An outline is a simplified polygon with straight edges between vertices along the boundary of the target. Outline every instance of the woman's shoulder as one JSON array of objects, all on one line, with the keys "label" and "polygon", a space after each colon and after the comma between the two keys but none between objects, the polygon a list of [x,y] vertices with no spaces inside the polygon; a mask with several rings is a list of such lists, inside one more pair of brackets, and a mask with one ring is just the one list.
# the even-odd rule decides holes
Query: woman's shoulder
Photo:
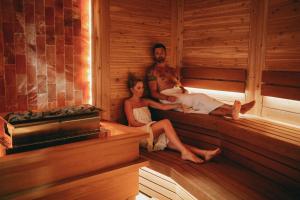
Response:
[{"label": "woman's shoulder", "polygon": [[125,106],[127,104],[131,105],[132,103],[131,97],[130,97],[126,99],[125,98],[124,102]]}]

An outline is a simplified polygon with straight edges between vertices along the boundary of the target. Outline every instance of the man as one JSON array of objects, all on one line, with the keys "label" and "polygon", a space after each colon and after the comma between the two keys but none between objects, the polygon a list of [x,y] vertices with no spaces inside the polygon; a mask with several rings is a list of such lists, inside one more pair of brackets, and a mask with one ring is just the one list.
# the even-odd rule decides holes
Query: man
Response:
[{"label": "man", "polygon": [[189,94],[180,83],[178,76],[175,69],[169,66],[166,61],[166,48],[162,43],[158,43],[153,46],[153,52],[154,64],[150,69],[147,74],[148,84],[150,91],[152,97],[159,100],[163,103],[181,103],[189,108],[188,112],[193,113],[197,113],[219,115],[223,116],[228,115],[232,116],[233,119],[239,119],[239,113],[243,114],[250,110],[254,105],[255,101],[242,105],[239,101],[235,101],[233,106],[223,103],[202,93]]}]

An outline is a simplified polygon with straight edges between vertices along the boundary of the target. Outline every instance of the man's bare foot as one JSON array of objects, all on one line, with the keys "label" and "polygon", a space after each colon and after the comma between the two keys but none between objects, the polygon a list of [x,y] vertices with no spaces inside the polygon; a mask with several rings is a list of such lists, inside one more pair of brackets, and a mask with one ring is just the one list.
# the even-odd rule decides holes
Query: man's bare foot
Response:
[{"label": "man's bare foot", "polygon": [[252,108],[254,107],[255,103],[255,101],[251,101],[251,102],[244,104],[241,106],[241,111],[240,112],[241,114],[245,114],[247,112]]},{"label": "man's bare foot", "polygon": [[191,161],[195,163],[203,163],[204,161],[196,156],[196,155],[190,152],[186,152],[188,153],[183,153],[181,156],[181,157],[183,160],[187,160]]},{"label": "man's bare foot", "polygon": [[210,160],[221,153],[221,149],[219,148],[217,148],[217,149],[209,151],[207,151],[204,157],[205,159],[205,161],[209,161]]},{"label": "man's bare foot", "polygon": [[239,101],[235,101],[233,106],[232,113],[232,118],[235,120],[239,119],[239,115],[241,108],[241,102]]}]

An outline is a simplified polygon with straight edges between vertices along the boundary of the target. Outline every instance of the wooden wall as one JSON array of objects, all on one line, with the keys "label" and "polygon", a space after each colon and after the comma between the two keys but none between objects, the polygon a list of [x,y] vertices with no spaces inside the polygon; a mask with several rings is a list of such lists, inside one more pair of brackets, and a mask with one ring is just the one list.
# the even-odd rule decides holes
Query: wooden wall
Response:
[{"label": "wooden wall", "polygon": [[[298,124],[300,119],[299,114],[299,102],[278,103],[269,98],[262,97],[260,93],[261,87],[261,75],[263,70],[277,70],[300,71],[299,42],[300,26],[299,1],[287,0],[212,0],[208,1],[202,0],[169,0],[159,1],[133,0],[129,1],[113,0],[108,1],[101,0],[93,2],[101,2],[98,14],[102,25],[99,31],[102,35],[100,45],[102,49],[99,56],[105,57],[100,61],[96,61],[96,68],[98,74],[102,74],[96,85],[102,89],[93,89],[103,99],[95,101],[105,110],[104,119],[123,120],[122,110],[123,100],[130,95],[127,88],[127,80],[128,72],[133,72],[142,77],[145,73],[145,69],[152,64],[151,46],[158,41],[166,44],[169,63],[176,67],[189,67],[228,68],[243,69],[247,70],[247,79],[245,95],[237,96],[230,94],[230,98],[224,96],[224,100],[229,102],[235,99],[246,101],[256,99],[257,105],[253,114],[265,116]],[[98,54],[94,54],[94,60],[98,58]],[[94,38],[97,42],[98,37]]]},{"label": "wooden wall", "polygon": [[[265,0],[261,1],[253,0],[223,0],[225,1],[184,0],[183,25],[183,34],[182,67],[202,67],[239,68],[247,69],[248,79],[245,94],[245,100],[248,101],[255,99],[257,102],[256,110],[252,113],[278,120],[300,125],[300,102],[288,100],[281,101],[277,99],[260,96],[261,82],[261,75],[263,70],[292,71],[300,71],[300,58],[299,54],[300,46],[300,2],[289,0]],[[219,97],[220,100],[226,100],[225,96]],[[239,97],[233,95],[232,100]]]},{"label": "wooden wall", "polygon": [[162,1],[158,0],[153,0],[149,1],[145,0],[110,0],[107,6],[109,11],[106,15],[108,21],[106,26],[107,32],[107,38],[109,39],[107,56],[108,55],[108,69],[106,72],[104,79],[109,79],[106,84],[105,96],[110,98],[105,107],[105,114],[104,118],[110,119],[116,121],[124,121],[123,108],[123,103],[125,98],[129,97],[129,92],[127,85],[128,73],[131,72],[142,78],[145,76],[145,72],[148,67],[150,67],[153,61],[152,58],[151,48],[155,43],[160,42],[164,43],[167,48],[168,59],[172,58],[170,49],[171,45],[171,0],[166,0]]},{"label": "wooden wall", "polygon": [[[284,71],[295,71],[300,72],[300,5],[300,1],[284,0],[270,0],[268,3],[266,37],[265,70]],[[300,125],[300,101],[287,100],[284,104],[276,99],[267,97],[263,97],[262,111],[261,115],[267,117]]]},{"label": "wooden wall", "polygon": [[213,1],[185,0],[184,3],[184,20],[183,24],[184,28],[183,39],[183,52],[182,63],[184,66],[195,67],[211,67],[234,68],[247,68],[248,56],[249,31],[250,15],[250,0],[232,1]]}]

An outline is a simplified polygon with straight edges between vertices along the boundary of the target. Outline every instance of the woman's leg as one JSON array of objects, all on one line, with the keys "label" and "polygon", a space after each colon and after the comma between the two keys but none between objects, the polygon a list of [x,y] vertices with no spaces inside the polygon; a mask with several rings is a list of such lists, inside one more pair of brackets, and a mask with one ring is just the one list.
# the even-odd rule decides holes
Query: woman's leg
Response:
[{"label": "woman's leg", "polygon": [[174,149],[181,152],[181,158],[185,160],[189,160],[196,163],[199,163],[204,162],[194,154],[187,148],[184,146],[178,137],[171,123],[168,119],[163,119],[165,120],[161,120],[155,123],[151,126],[155,138],[159,136],[160,134],[165,133],[169,141],[168,147],[172,149]]},{"label": "woman's leg", "polygon": [[221,149],[219,148],[214,149],[216,150],[202,150],[196,147],[190,145],[184,144],[184,145],[194,153],[204,158],[205,161],[209,161],[210,160],[221,153]]},{"label": "woman's leg", "polygon": [[236,120],[237,119],[239,118],[239,114],[241,109],[241,105],[240,101],[235,101],[233,106],[227,105],[229,104],[224,104],[224,105],[210,112],[209,114],[213,115],[224,116],[232,116],[232,118]]}]

